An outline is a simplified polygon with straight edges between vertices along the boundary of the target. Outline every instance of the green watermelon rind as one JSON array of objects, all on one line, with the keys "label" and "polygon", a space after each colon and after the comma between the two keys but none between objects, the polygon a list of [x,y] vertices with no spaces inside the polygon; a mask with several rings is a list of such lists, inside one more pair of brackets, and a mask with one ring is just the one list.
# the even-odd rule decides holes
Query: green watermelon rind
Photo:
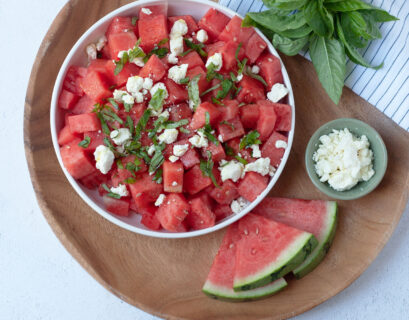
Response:
[{"label": "green watermelon rind", "polygon": [[227,288],[219,286],[207,281],[203,287],[202,291],[208,296],[215,299],[220,300],[234,302],[250,301],[257,300],[268,297],[280,291],[287,286],[287,281],[283,278],[281,278],[265,286],[252,290],[236,292],[231,288]]},{"label": "green watermelon rind", "polygon": [[294,276],[298,279],[300,279],[317,267],[324,258],[329,250],[334,238],[336,232],[338,211],[337,203],[333,201],[329,201],[327,205],[327,216],[326,227],[323,231],[323,233],[318,241],[319,243],[318,245],[300,266],[293,270]]},{"label": "green watermelon rind", "polygon": [[261,271],[257,273],[241,279],[235,279],[233,288],[235,292],[251,290],[264,286],[284,276],[293,270],[301,264],[314,249],[318,244],[318,242],[314,235],[307,232],[303,232],[293,241],[289,247],[285,249],[277,259]]}]

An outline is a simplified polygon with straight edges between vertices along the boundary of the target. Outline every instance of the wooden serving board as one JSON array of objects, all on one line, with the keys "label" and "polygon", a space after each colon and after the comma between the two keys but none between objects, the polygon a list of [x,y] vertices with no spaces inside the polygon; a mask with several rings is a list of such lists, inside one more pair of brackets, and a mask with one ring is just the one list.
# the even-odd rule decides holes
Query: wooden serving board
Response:
[{"label": "wooden serving board", "polygon": [[351,117],[363,120],[375,128],[384,138],[389,154],[389,166],[383,181],[375,191],[362,199],[348,202],[339,201],[340,213],[339,225],[334,243],[328,255],[318,268],[301,280],[291,279],[287,288],[277,295],[261,301],[235,304],[211,300],[201,293],[201,288],[222,238],[224,230],[194,239],[164,240],[146,237],[121,229],[100,216],[85,204],[70,186],[58,164],[51,142],[49,122],[49,112],[52,89],[59,69],[67,53],[78,38],[97,20],[110,11],[131,1],[102,0],[98,1],[74,0],[68,2],[56,18],[41,45],[32,72],[26,97],[24,130],[26,155],[32,180],[39,204],[47,220],[58,237],[67,249],[96,280],[113,293],[129,303],[160,317],[174,319],[281,319],[290,317],[310,309],[335,295],[349,285],[369,266],[388,240],[397,224],[407,202],[409,189],[409,134],[348,89],[344,89],[340,106],[335,106],[328,98],[317,79],[310,62],[301,57],[283,57],[295,92],[296,110],[296,126],[295,139],[289,160],[282,176],[272,191],[273,195],[311,199],[326,199],[310,182],[304,167],[304,153],[308,139],[316,129],[327,121],[341,117]]}]

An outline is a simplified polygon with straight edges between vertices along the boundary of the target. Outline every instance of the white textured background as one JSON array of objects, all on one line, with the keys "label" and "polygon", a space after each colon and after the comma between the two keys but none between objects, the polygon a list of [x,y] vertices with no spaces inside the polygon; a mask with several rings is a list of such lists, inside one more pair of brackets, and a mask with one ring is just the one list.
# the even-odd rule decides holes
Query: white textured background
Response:
[{"label": "white textured background", "polygon": [[[35,319],[101,319],[157,319],[123,302],[108,292],[83,270],[80,266],[65,250],[48,226],[37,205],[29,178],[23,147],[23,113],[25,93],[32,65],[41,41],[53,19],[66,2],[65,0],[0,0],[0,38],[2,42],[0,53],[0,75],[1,79],[0,92],[1,101],[0,112],[0,209],[0,320]],[[409,231],[409,211],[406,207],[406,212],[392,238],[372,265],[359,279],[343,292],[316,308],[296,318],[299,319],[408,319],[409,309]]]}]

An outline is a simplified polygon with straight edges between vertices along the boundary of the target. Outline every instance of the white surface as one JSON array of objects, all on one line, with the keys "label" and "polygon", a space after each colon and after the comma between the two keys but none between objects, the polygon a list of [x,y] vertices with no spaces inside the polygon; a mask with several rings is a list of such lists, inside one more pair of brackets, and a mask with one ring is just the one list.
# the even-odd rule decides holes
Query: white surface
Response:
[{"label": "white surface", "polygon": [[[111,319],[157,319],[123,302],[108,292],[83,270],[79,265],[66,251],[52,232],[41,213],[36,202],[30,181],[24,156],[22,123],[25,91],[34,58],[41,41],[53,19],[64,4],[66,0],[16,0],[10,1],[0,0],[0,37],[3,41],[1,56],[0,73],[2,77],[0,89],[2,104],[0,111],[0,147],[2,151],[1,163],[0,210],[0,320],[31,319],[96,319],[100,320]],[[409,212],[408,208],[391,240],[368,270],[353,284],[343,292],[309,312],[297,317],[297,319],[407,319],[409,312],[409,254],[407,243],[409,243]]]}]

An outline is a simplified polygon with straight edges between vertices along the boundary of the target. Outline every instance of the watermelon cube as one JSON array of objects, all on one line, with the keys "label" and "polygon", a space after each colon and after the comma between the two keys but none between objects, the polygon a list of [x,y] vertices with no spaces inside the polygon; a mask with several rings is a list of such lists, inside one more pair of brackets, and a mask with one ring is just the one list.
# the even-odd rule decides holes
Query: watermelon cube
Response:
[{"label": "watermelon cube", "polygon": [[259,117],[259,106],[256,104],[249,104],[251,105],[246,105],[241,107],[240,110],[240,117],[243,127],[247,129],[251,129],[256,128]]},{"label": "watermelon cube", "polygon": [[203,229],[214,226],[216,218],[210,207],[208,205],[200,196],[191,200],[190,201],[190,212],[186,218],[187,223],[192,229],[197,230]]},{"label": "watermelon cube", "polygon": [[109,79],[104,75],[94,71],[92,71],[87,73],[85,77],[81,79],[80,84],[83,91],[91,98],[96,101],[100,101],[113,95],[109,89]]},{"label": "watermelon cube", "polygon": [[238,189],[237,188],[235,184],[230,180],[225,180],[227,181],[224,181],[220,188],[215,188],[211,191],[210,196],[216,201],[220,204],[231,204],[231,202],[235,199],[239,197]]},{"label": "watermelon cube", "polygon": [[84,150],[89,152],[93,153],[98,146],[100,145],[104,145],[104,140],[105,136],[103,132],[99,130],[97,131],[84,132],[83,137],[84,140],[87,136],[88,137],[90,138],[90,142],[87,148],[84,148]]},{"label": "watermelon cube", "polygon": [[117,59],[118,57],[119,52],[123,51],[127,51],[134,48],[137,41],[137,39],[135,33],[131,31],[132,32],[124,32],[112,34],[109,35],[108,40],[110,52],[110,56],[114,59]]},{"label": "watermelon cube", "polygon": [[77,95],[81,96],[85,93],[84,92],[81,87],[80,84],[81,79],[87,74],[87,69],[85,68],[74,66],[70,66],[65,77],[63,84],[63,88]]},{"label": "watermelon cube", "polygon": [[216,221],[219,221],[229,216],[233,213],[230,205],[226,205],[226,204],[224,205],[217,205],[214,210],[214,212],[216,216]]},{"label": "watermelon cube", "polygon": [[62,128],[58,134],[58,142],[60,146],[64,145],[69,143],[75,139],[77,139],[81,136],[76,133],[71,132],[69,125],[64,125],[66,126]]},{"label": "watermelon cube", "polygon": [[193,116],[192,120],[190,124],[190,128],[194,130],[200,128],[204,126],[206,121],[206,113],[208,113],[210,122],[211,125],[216,124],[220,116],[220,112],[218,108],[213,104],[208,102],[202,102],[197,108]]},{"label": "watermelon cube", "polygon": [[219,121],[226,121],[230,120],[234,118],[238,115],[239,111],[239,104],[237,100],[228,100],[224,99],[223,101],[224,107],[222,104],[219,108],[221,115]]},{"label": "watermelon cube", "polygon": [[209,87],[209,83],[206,79],[206,71],[200,66],[196,66],[196,67],[189,69],[188,70],[186,76],[190,78],[188,79],[193,79],[195,76],[200,75],[200,78],[198,82],[199,92],[201,93],[208,89]]},{"label": "watermelon cube", "polygon": [[172,105],[185,101],[189,99],[187,90],[184,87],[167,78],[162,82],[164,82],[166,87],[168,91],[169,96],[165,103],[167,103]]},{"label": "watermelon cube", "polygon": [[[212,183],[211,179],[203,174],[199,166],[200,165],[194,165],[190,170],[185,173],[184,178],[184,191],[192,195],[197,193],[211,185],[212,185]],[[216,170],[214,167],[214,171]]]},{"label": "watermelon cube", "polygon": [[185,169],[189,169],[200,163],[200,159],[198,154],[196,150],[194,149],[189,149],[180,159]]},{"label": "watermelon cube", "polygon": [[257,173],[253,172],[248,172],[243,179],[239,182],[238,187],[238,191],[239,195],[249,201],[253,201],[264,191],[268,184],[268,176],[263,176]]},{"label": "watermelon cube", "polygon": [[285,149],[276,147],[276,143],[279,139],[280,140],[287,142],[288,138],[277,132],[273,132],[271,136],[268,139],[263,145],[261,149],[262,158],[263,157],[269,157],[270,159],[270,164],[273,166],[278,167],[285,152]]},{"label": "watermelon cube", "polygon": [[136,65],[133,63],[126,63],[123,67],[120,73],[116,75],[114,73],[115,68],[115,64],[110,60],[107,67],[110,68],[110,72],[112,76],[113,82],[115,85],[119,87],[125,85],[129,77],[135,76],[139,74],[141,68]]},{"label": "watermelon cube", "polygon": [[168,17],[169,23],[169,29],[170,31],[173,26],[173,25],[177,20],[181,19],[185,21],[188,27],[188,34],[192,34],[192,33],[197,31],[199,28],[196,22],[192,16],[190,15],[183,15],[181,16],[174,16]]},{"label": "watermelon cube", "polygon": [[138,24],[139,34],[141,41],[140,47],[147,53],[149,52],[161,41],[168,38],[168,31],[167,20],[166,16],[162,14],[154,15],[148,19],[139,19]]},{"label": "watermelon cube", "polygon": [[188,64],[188,69],[192,69],[198,66],[202,68],[206,67],[205,66],[203,61],[199,54],[195,51],[193,51],[182,57],[179,57],[179,60],[178,64],[180,65],[184,64]]},{"label": "watermelon cube", "polygon": [[250,103],[254,103],[259,100],[264,99],[265,99],[265,90],[264,86],[261,82],[257,80],[247,76],[243,76],[243,78],[239,83],[239,87],[242,87],[237,97],[237,98],[239,102]]},{"label": "watermelon cube", "polygon": [[64,166],[74,179],[80,179],[96,171],[94,166],[91,161],[85,153],[85,152],[82,148],[77,145],[82,140],[76,139],[70,143],[60,148],[60,152],[62,160]]},{"label": "watermelon cube", "polygon": [[108,28],[106,33],[106,37],[109,38],[109,36],[113,34],[126,32],[131,31],[133,31],[136,36],[138,35],[138,27],[137,22],[134,26],[132,23],[132,18],[130,17],[126,17],[118,16],[113,18]]},{"label": "watermelon cube", "polygon": [[224,47],[225,43],[224,41],[219,41],[214,43],[206,45],[207,46],[203,49],[207,51],[208,56],[211,56],[218,52],[220,53],[221,49]]},{"label": "watermelon cube", "polygon": [[169,161],[164,161],[163,166],[163,183],[165,192],[180,193],[183,191],[183,179],[184,173],[183,164],[179,161],[173,163]]},{"label": "watermelon cube", "polygon": [[241,27],[242,21],[242,19],[237,16],[234,16],[225,27],[223,31],[220,34],[218,38],[221,41],[227,42],[228,41],[233,41],[244,44],[244,46],[255,31],[252,27]]},{"label": "watermelon cube", "polygon": [[286,104],[274,103],[274,109],[277,116],[277,120],[276,121],[274,130],[277,131],[290,131],[291,129],[291,119],[292,117],[291,106],[290,106]]},{"label": "watermelon cube", "polygon": [[209,157],[208,156],[208,151],[211,153],[212,159],[214,162],[218,162],[226,158],[226,155],[223,147],[221,143],[218,143],[218,145],[216,145],[212,142],[209,142],[208,147],[202,149],[202,156],[205,158]]},{"label": "watermelon cube", "polygon": [[174,122],[184,119],[190,119],[192,116],[192,112],[188,105],[186,103],[182,103],[171,107],[166,110],[168,110],[170,114],[169,119],[171,121],[176,121]]},{"label": "watermelon cube", "polygon": [[260,74],[268,84],[268,88],[271,89],[272,86],[277,83],[283,83],[283,78],[281,70],[281,65],[280,60],[276,57],[269,53],[263,53],[258,59],[256,63],[260,68]]},{"label": "watermelon cube", "polygon": [[219,35],[223,30],[230,20],[227,16],[213,8],[212,8],[207,11],[207,12],[198,23],[199,27],[207,31],[208,34],[211,39],[217,39]]},{"label": "watermelon cube", "polygon": [[240,137],[245,134],[245,132],[240,120],[238,116],[234,118],[229,120],[227,124],[223,123],[219,123],[217,127],[218,128],[218,132],[221,136],[221,137],[224,143],[225,142],[237,137]]},{"label": "watermelon cube", "polygon": [[117,199],[104,195],[103,198],[103,202],[107,211],[120,216],[129,216],[129,206],[130,204],[129,199]]},{"label": "watermelon cube", "polygon": [[67,109],[72,109],[72,108],[76,103],[80,97],[74,94],[67,90],[63,89],[61,92],[60,97],[59,95],[58,106],[59,108],[69,110]]},{"label": "watermelon cube", "polygon": [[156,215],[159,221],[164,229],[170,231],[175,232],[179,231],[182,227],[182,222],[184,221],[190,210],[190,205],[182,194],[176,193],[171,193],[165,197],[164,201],[158,209]]},{"label": "watermelon cube", "polygon": [[88,114],[73,115],[68,117],[68,123],[70,127],[71,132],[79,133],[83,133],[89,131],[97,131],[101,129],[101,125],[100,121],[95,113],[86,113]]},{"label": "watermelon cube", "polygon": [[79,180],[82,185],[89,189],[94,189],[100,186],[101,184],[106,183],[107,183],[108,178],[107,175],[102,174],[99,170],[97,170],[92,173],[80,179]]},{"label": "watermelon cube", "polygon": [[[237,68],[237,61],[235,56],[239,43],[232,41],[228,41],[230,42],[226,42],[224,46],[220,49],[220,53],[222,54],[223,60],[223,70],[229,71],[238,69]],[[241,61],[244,57],[244,55],[245,51],[243,47],[241,47],[238,54],[238,59]]]},{"label": "watermelon cube", "polygon": [[152,82],[157,82],[161,80],[165,75],[166,74],[166,70],[165,66],[161,60],[159,59],[157,55],[152,55],[144,66],[140,71],[139,76],[145,78],[149,77],[154,81]]},{"label": "watermelon cube", "polygon": [[[160,15],[168,16],[167,15],[167,4],[165,5],[158,5],[146,6],[142,7],[139,11],[139,16],[138,14],[139,20],[149,20],[153,17]],[[146,10],[141,10],[144,9]]]},{"label": "watermelon cube", "polygon": [[157,231],[161,228],[161,225],[156,215],[156,207],[152,205],[148,205],[143,212],[139,212],[142,216],[141,223],[146,227],[149,229]]},{"label": "watermelon cube", "polygon": [[147,173],[143,173],[137,178],[135,182],[129,185],[129,188],[132,196],[135,201],[140,200],[137,198],[142,197],[146,198],[146,200],[154,202],[158,197],[162,193],[163,189],[161,184],[159,184],[152,180],[152,176]]},{"label": "watermelon cube", "polygon": [[73,114],[78,114],[91,113],[94,108],[94,107],[97,102],[93,99],[90,97],[86,95],[83,95],[78,101],[71,111],[72,111]]},{"label": "watermelon cube", "polygon": [[263,142],[268,139],[268,138],[271,134],[273,132],[277,117],[275,111],[273,103],[267,100],[261,100],[257,103],[259,106],[259,118],[257,124],[257,130],[260,134],[260,140]]},{"label": "watermelon cube", "polygon": [[254,32],[250,38],[249,37],[248,41],[245,46],[245,55],[248,59],[250,64],[251,64],[255,63],[258,58],[263,51],[264,51],[267,46],[266,42],[263,40],[257,32]]}]

